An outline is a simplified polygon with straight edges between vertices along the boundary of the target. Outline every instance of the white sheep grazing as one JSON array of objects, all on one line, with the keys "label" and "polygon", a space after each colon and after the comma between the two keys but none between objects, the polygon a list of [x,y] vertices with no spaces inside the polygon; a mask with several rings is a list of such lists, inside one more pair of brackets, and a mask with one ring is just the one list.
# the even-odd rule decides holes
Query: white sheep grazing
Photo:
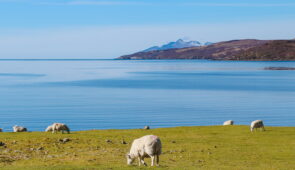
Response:
[{"label": "white sheep grazing", "polygon": [[127,154],[127,163],[128,165],[132,164],[135,159],[138,158],[139,166],[142,164],[147,165],[144,161],[144,158],[151,157],[151,166],[154,166],[155,158],[157,167],[159,164],[159,155],[161,154],[162,150],[162,146],[160,138],[154,135],[147,135],[140,138],[134,140],[131,147],[129,154]]},{"label": "white sheep grazing", "polygon": [[65,130],[67,133],[70,133],[70,130],[67,125],[60,123],[54,123],[52,126],[52,133],[56,133],[57,132],[62,131],[63,134]]},{"label": "white sheep grazing", "polygon": [[234,121],[233,120],[230,120],[226,121],[222,124],[225,125],[233,125],[234,123]]},{"label": "white sheep grazing", "polygon": [[13,131],[16,132],[27,132],[27,128],[15,125],[14,127],[13,125]]},{"label": "white sheep grazing", "polygon": [[256,120],[252,122],[250,127],[251,133],[255,128],[257,131],[257,128],[261,128],[264,132],[265,130],[264,125],[262,120]]},{"label": "white sheep grazing", "polygon": [[53,125],[51,125],[47,127],[45,131],[45,132],[49,132],[53,131]]}]

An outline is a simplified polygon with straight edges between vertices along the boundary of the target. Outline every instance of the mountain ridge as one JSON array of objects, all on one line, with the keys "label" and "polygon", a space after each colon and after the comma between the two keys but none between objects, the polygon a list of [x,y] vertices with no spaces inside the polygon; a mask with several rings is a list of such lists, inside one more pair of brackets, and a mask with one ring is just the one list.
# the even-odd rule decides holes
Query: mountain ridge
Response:
[{"label": "mountain ridge", "polygon": [[197,41],[185,41],[182,39],[178,39],[178,40],[174,42],[170,42],[161,46],[154,46],[149,48],[142,51],[140,52],[146,52],[162,50],[174,49],[179,48],[196,47],[205,45],[214,44],[211,42],[205,42],[203,45],[201,42]]},{"label": "mountain ridge", "polygon": [[139,52],[129,55],[125,55],[116,59],[197,59],[220,60],[243,60],[250,61],[254,60],[261,61],[274,61],[295,60],[295,40],[268,40],[246,39],[236,40],[226,41],[220,42],[205,46],[192,47],[175,49],[160,50],[156,51],[143,52]]}]

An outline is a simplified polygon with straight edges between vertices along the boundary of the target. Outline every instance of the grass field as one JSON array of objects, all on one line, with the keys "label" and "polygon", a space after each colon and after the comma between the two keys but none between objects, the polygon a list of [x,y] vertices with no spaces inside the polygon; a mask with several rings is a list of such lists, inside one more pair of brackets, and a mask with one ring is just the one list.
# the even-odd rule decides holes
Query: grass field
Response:
[{"label": "grass field", "polygon": [[[262,132],[259,131],[251,133],[248,126],[205,126],[201,127],[187,127],[165,128],[146,130],[137,129],[135,130],[98,130],[73,132],[70,134],[54,134],[42,132],[6,133],[0,133],[0,141],[6,144],[0,147],[0,169],[20,169],[25,170],[38,169],[138,169],[136,161],[133,166],[127,166],[125,156],[129,149],[133,139],[149,134],[157,135],[161,138],[163,147],[163,153],[160,157],[160,167],[142,167],[139,169],[248,169],[263,169],[267,170],[276,169],[295,169],[295,127],[266,127],[266,131]],[[69,137],[70,141],[64,143],[59,140]],[[123,138],[128,144],[122,144]],[[150,159],[145,160],[150,166]]]}]

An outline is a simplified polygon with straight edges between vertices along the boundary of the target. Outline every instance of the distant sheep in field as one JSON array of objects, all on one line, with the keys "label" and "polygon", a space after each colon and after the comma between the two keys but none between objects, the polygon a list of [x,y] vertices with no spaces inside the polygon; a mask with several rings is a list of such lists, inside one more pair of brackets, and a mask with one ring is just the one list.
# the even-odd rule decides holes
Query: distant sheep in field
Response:
[{"label": "distant sheep in field", "polygon": [[16,132],[27,132],[27,128],[15,125],[14,127],[13,125],[13,131]]},{"label": "distant sheep in field", "polygon": [[226,121],[222,124],[225,125],[233,125],[234,123],[234,121],[233,120],[230,120]]},{"label": "distant sheep in field", "polygon": [[264,125],[262,120],[256,120],[252,122],[250,127],[251,133],[255,128],[257,131],[257,128],[261,128],[261,130],[265,131]]},{"label": "distant sheep in field", "polygon": [[55,133],[61,131],[63,134],[66,130],[67,133],[70,133],[70,130],[68,126],[64,124],[60,123],[54,123],[52,126],[51,124],[52,128],[52,133]]},{"label": "distant sheep in field", "polygon": [[159,164],[159,155],[161,154],[162,150],[162,146],[160,138],[154,135],[147,135],[140,138],[134,140],[131,147],[129,154],[127,154],[127,164],[129,165],[133,163],[136,158],[138,158],[138,162],[140,167],[141,163],[146,166],[147,165],[144,161],[144,157],[145,158],[151,157],[151,166],[154,166],[155,158],[157,167]]}]

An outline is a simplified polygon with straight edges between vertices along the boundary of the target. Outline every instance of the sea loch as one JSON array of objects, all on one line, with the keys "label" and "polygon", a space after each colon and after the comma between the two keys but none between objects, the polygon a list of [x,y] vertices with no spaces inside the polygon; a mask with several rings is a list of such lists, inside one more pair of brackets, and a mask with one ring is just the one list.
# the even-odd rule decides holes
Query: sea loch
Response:
[{"label": "sea loch", "polygon": [[252,120],[263,119],[267,126],[295,126],[295,70],[263,70],[267,67],[295,67],[295,62],[247,62],[225,61],[186,60],[62,60],[0,60],[0,67],[0,126],[6,131],[11,131],[13,125],[26,126],[29,131],[42,131],[50,124],[54,122],[64,122],[73,130],[106,129],[120,129],[141,128],[146,124],[153,128],[160,127],[210,125],[221,125],[225,120],[232,119],[235,123],[248,125]]}]

